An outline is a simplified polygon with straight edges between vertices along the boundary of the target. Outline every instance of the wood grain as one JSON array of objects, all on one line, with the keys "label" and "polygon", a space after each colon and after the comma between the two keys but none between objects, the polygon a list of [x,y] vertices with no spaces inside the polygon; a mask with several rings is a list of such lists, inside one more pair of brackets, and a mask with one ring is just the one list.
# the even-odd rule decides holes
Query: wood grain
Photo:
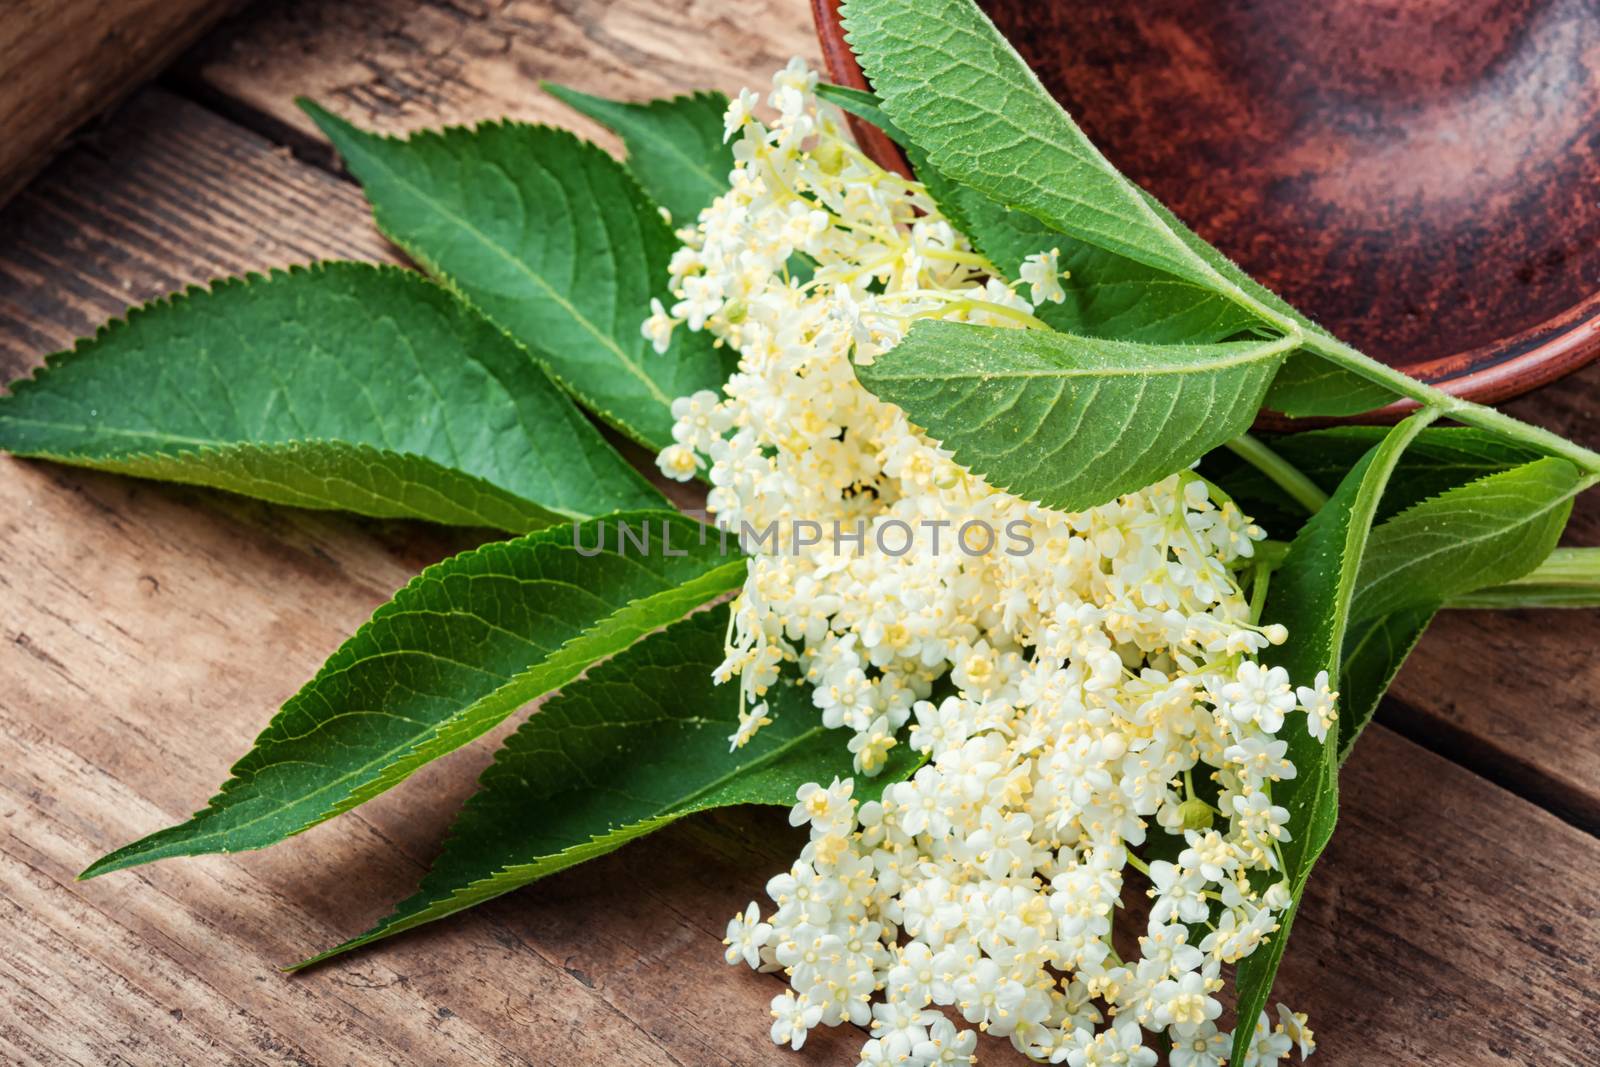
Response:
[{"label": "wood grain", "polygon": [[612,146],[609,136],[538,89],[542,79],[632,100],[671,95],[701,88],[762,90],[791,55],[813,57],[818,49],[802,0],[600,0],[576,4],[550,0],[354,0],[328,5],[310,0],[266,0],[228,22],[180,65],[181,76],[220,108],[328,160],[332,152],[293,101],[304,94],[359,124],[387,132],[505,117],[564,125]]},{"label": "wood grain", "polygon": [[4,203],[38,171],[67,136],[89,119],[111,107],[128,92],[158,71],[236,4],[207,0],[9,0],[0,19],[0,164],[0,203]]},{"label": "wood grain", "polygon": [[[739,811],[698,818],[486,907],[292,979],[274,968],[363,928],[414,885],[494,739],[440,762],[364,807],[267,852],[160,864],[79,885],[71,877],[97,854],[198,808],[268,715],[375,606],[422,565],[473,542],[472,532],[357,520],[42,464],[0,459],[0,955],[0,1061],[23,1063],[234,1063],[835,1064],[853,1061],[860,1031],[818,1032],[799,1056],[771,1049],[765,1007],[779,981],[720,963],[724,922],[796,848],[780,812]],[[1313,884],[1286,963],[1283,998],[1314,1016],[1328,1064],[1587,1065],[1600,1018],[1592,980],[1600,943],[1593,886],[1600,880],[1600,841],[1379,726],[1370,731],[1347,771],[1340,831]],[[18,371],[131,301],[219,274],[332,255],[391,259],[353,188],[207,111],[160,91],[141,94],[105,132],[71,152],[0,216],[0,371]],[[1516,686],[1483,697],[1467,648],[1417,691],[1432,716],[1518,713]],[[690,12],[721,34],[710,4],[629,2],[594,9],[608,32],[578,33],[570,47],[594,49],[594,70],[616,62],[618,33]],[[1543,656],[1557,642],[1593,646],[1578,626],[1556,635],[1503,630],[1494,660]],[[744,31],[779,41],[798,34],[803,6],[778,18],[776,3]],[[1554,762],[1555,726],[1542,739],[1516,738],[1531,766]],[[1580,732],[1561,747],[1568,761],[1592,758],[1600,746]],[[983,1063],[1021,1062],[988,1041]],[[506,49],[535,63],[533,37]],[[500,12],[462,18],[479,34]],[[550,12],[540,31],[559,36],[562,17]],[[396,121],[426,124],[415,109]]]}]

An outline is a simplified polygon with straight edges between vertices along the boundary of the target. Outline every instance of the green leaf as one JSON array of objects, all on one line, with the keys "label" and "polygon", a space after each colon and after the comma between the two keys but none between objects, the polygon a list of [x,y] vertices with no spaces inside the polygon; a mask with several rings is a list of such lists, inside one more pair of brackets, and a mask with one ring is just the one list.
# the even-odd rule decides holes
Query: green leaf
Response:
[{"label": "green leaf", "polygon": [[[852,775],[851,758],[836,731],[823,728],[805,686],[787,676],[768,695],[772,721],[745,747],[730,754],[727,737],[736,729],[740,702],[737,685],[713,686],[711,673],[723,659],[728,612],[721,607],[686,618],[601,665],[532,715],[506,742],[458,818],[442,853],[418,891],[372,930],[300,965],[311,964],[459,911],[618,848],[689,813],[734,804],[791,805],[799,785]],[[903,743],[891,749],[888,764],[876,778],[856,777],[856,799],[876,799],[888,783],[905,778],[920,762],[918,755]]]},{"label": "green leaf", "polygon": [[1008,209],[983,194],[944,176],[889,118],[876,95],[844,86],[818,85],[818,95],[846,111],[878,126],[906,151],[916,173],[950,221],[1008,278],[1017,279],[1022,262],[1030,255],[1058,250],[1059,262],[1069,275],[1061,282],[1066,295],[1062,304],[1046,303],[1035,309],[1035,315],[1056,330],[1088,336],[1153,343],[1210,343],[1231,338],[1258,323],[1246,309],[1211,290],[1063,234],[1024,212]]},{"label": "green leaf", "polygon": [[1037,330],[994,329],[925,319],[917,323],[898,346],[855,372],[869,390],[904,409],[910,419],[951,450],[956,460],[998,487],[1063,511],[1082,510],[1143,487],[1187,465],[1250,425],[1264,390],[1290,342],[1281,340],[1195,346],[1130,344]]},{"label": "green leaf", "polygon": [[921,147],[938,170],[1005,206],[1025,211],[1058,231],[1140,263],[1219,291],[1228,287],[1214,269],[1178,238],[1133,183],[1117,172],[1047,92],[1021,58],[971,0],[846,0],[842,9],[847,38],[895,125]]},{"label": "green leaf", "polygon": [[[186,822],[119,849],[88,868],[83,878],[168,857],[263,848],[354,807],[400,782],[421,765],[479,736],[526,703],[569,682],[590,666],[743,581],[745,562],[723,554],[721,538],[684,515],[657,511],[628,513],[570,528],[554,528],[468,552],[426,569],[374,615],[278,713],[206,808]],[[623,539],[618,523],[625,523],[636,539]]]},{"label": "green leaf", "polygon": [[1392,392],[1380,385],[1333,364],[1310,351],[1300,351],[1287,361],[1269,389],[1264,401],[1267,408],[1292,417],[1341,417],[1362,414],[1385,406],[1395,398]]},{"label": "green leaf", "polygon": [[639,104],[616,101],[590,95],[546,81],[542,88],[575,109],[621,136],[627,151],[626,165],[654,200],[669,211],[675,226],[694,222],[702,209],[727,190],[734,162],[731,146],[725,142],[723,117],[730,101],[722,92],[702,92]]},{"label": "green leaf", "polygon": [[1600,548],[1556,548],[1537,568],[1523,576],[1501,585],[1477,590],[1453,597],[1446,606],[1457,609],[1588,608],[1600,607]]},{"label": "green leaf", "polygon": [[[1455,486],[1538,459],[1538,450],[1474,428],[1429,426],[1410,444],[1386,488],[1374,520],[1379,523],[1415,504]],[[1263,436],[1258,439],[1327,494],[1332,492],[1360,458],[1387,435],[1389,429],[1379,426],[1342,426],[1290,434]],[[1240,506],[1268,530],[1278,532],[1299,527],[1307,510],[1292,501],[1260,471],[1231,451],[1219,450],[1208,455],[1200,466],[1203,474],[1224,487]]]},{"label": "green leaf", "polygon": [[658,450],[671,442],[671,400],[701,389],[719,389],[737,362],[734,352],[714,349],[708,334],[680,331],[668,353],[656,354],[639,331],[653,297],[669,301],[667,265],[677,243],[668,224],[626,169],[603,151],[563,130],[508,122],[419,133],[402,140],[363,132],[306,100],[301,104],[335,145],[371,200],[379,227],[429,272],[440,278],[530,350],[588,408],[637,442]]},{"label": "green leaf", "polygon": [[1339,687],[1339,743],[1337,759],[1342,766],[1362,731],[1371,720],[1381,699],[1408,655],[1413,650],[1437,612],[1438,605],[1425,605],[1370,619],[1352,622],[1346,633]]},{"label": "green leaf", "polygon": [[1572,499],[1586,484],[1581,472],[1566,460],[1548,457],[1449,490],[1406,509],[1375,530],[1363,562],[1352,612],[1355,618],[1372,618],[1423,605],[1436,604],[1468,592],[1520,578],[1543,562],[1555,546],[1571,511]]},{"label": "green leaf", "polygon": [[[1273,579],[1263,619],[1287,626],[1290,640],[1263,653],[1263,659],[1286,669],[1295,683],[1309,686],[1321,670],[1338,680],[1350,612],[1371,526],[1384,490],[1403,453],[1436,413],[1423,411],[1395,427],[1351,469],[1325,506],[1305,523]],[[1296,716],[1282,731],[1298,776],[1275,786],[1273,800],[1289,810],[1289,840],[1281,849],[1292,902],[1267,942],[1240,962],[1237,972],[1237,1024],[1230,1062],[1243,1062],[1256,1019],[1265,1006],[1310,871],[1331,837],[1338,812],[1337,730],[1320,742],[1310,735],[1303,716]]]},{"label": "green leaf", "polygon": [[11,396],[0,398],[0,449],[78,465],[235,491],[285,504],[525,531],[555,522],[663,503],[659,494],[622,459],[518,345],[442,289],[410,271],[357,263],[330,263],[221,282],[137,308],[73,350],[55,355],[35,377],[13,383]]}]

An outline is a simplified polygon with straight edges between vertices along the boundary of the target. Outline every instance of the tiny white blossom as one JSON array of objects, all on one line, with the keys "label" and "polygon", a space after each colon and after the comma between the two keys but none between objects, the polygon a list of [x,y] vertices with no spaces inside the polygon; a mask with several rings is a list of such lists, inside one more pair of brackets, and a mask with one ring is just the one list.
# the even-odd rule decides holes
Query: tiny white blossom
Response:
[{"label": "tiny white blossom", "polygon": [[771,1013],[774,1019],[771,1029],[771,1037],[775,1044],[787,1044],[797,1052],[804,1044],[808,1031],[821,1023],[822,1008],[796,996],[791,991],[774,996],[771,1003]]},{"label": "tiny white blossom", "polygon": [[670,346],[674,328],[678,325],[678,321],[669,315],[658,298],[652,298],[650,303],[651,313],[641,326],[641,334],[651,342],[652,347],[657,354],[665,354]]},{"label": "tiny white blossom", "polygon": [[[768,695],[787,669],[804,677],[816,722],[845,732],[855,776],[799,788],[790,821],[807,835],[797,860],[765,886],[774,910],[748,908],[729,925],[726,957],[785,975],[791,989],[773,1001],[773,1041],[798,1047],[814,1026],[870,1026],[861,1062],[902,1067],[972,1063],[981,1029],[1042,1061],[1079,1067],[1148,1067],[1158,1061],[1140,1026],[1172,1039],[1174,1067],[1219,1067],[1229,1040],[1215,1029],[1222,969],[1260,948],[1290,903],[1278,866],[1288,820],[1272,789],[1297,773],[1277,730],[1295,707],[1332,722],[1325,677],[1309,691],[1254,657],[1292,634],[1255,623],[1239,578],[1265,532],[1187,471],[1078,514],[1058,512],[991,487],[860,384],[855,371],[898,343],[916,319],[941,318],[1005,328],[1035,328],[1034,305],[1065,298],[1057,250],[1030,257],[1011,280],[998,275],[921,186],[879,169],[843,139],[837,120],[818,111],[815,73],[797,60],[773,76],[770,127],[751,117],[755,93],[743,92],[725,116],[735,162],[727,191],[679,231],[685,245],[670,257],[671,308],[653,305],[643,333],[664,350],[677,326],[710,332],[739,362],[724,385],[673,401],[672,442],[657,459],[668,476],[709,478],[708,508],[750,555],[715,680],[740,686],[736,748],[770,722]],[[1120,961],[1111,949],[1113,917],[1148,882],[1152,920],[1135,957]],[[925,764],[861,804],[865,781],[897,765],[911,748]],[[1288,1032],[1256,1034],[1260,1057],[1289,1047]],[[1149,847],[1177,847],[1178,862],[1142,859]],[[794,526],[812,520],[825,534],[802,545]],[[813,264],[809,281],[790,270],[796,250]],[[973,533],[994,535],[988,551],[969,551]],[[1210,924],[1194,945],[1184,923]]]},{"label": "tiny white blossom", "polygon": [[1299,704],[1306,711],[1308,732],[1319,742],[1324,740],[1337,717],[1336,704],[1338,694],[1330,689],[1328,671],[1322,671],[1317,674],[1312,687],[1298,687],[1296,693]]},{"label": "tiny white blossom", "polygon": [[751,120],[753,109],[758,99],[757,95],[748,88],[744,88],[731,100],[724,116],[724,138],[725,142],[741,131]]},{"label": "tiny white blossom", "polygon": [[1279,1023],[1277,1028],[1294,1044],[1302,1060],[1306,1059],[1314,1052],[1316,1047],[1313,1033],[1307,1024],[1307,1017],[1302,1013],[1294,1013],[1285,1005],[1279,1002],[1276,1007]]},{"label": "tiny white blossom", "polygon": [[1025,258],[1018,271],[1019,279],[1031,287],[1032,304],[1038,305],[1045,302],[1060,303],[1065,300],[1065,292],[1060,283],[1059,248],[1053,248],[1047,252],[1035,253]]},{"label": "tiny white blossom", "polygon": [[752,968],[759,968],[761,964],[760,951],[767,941],[772,931],[771,925],[761,921],[760,910],[756,902],[751,901],[743,913],[734,917],[728,924],[724,942],[726,946],[725,959],[728,964],[735,964],[742,961]]}]

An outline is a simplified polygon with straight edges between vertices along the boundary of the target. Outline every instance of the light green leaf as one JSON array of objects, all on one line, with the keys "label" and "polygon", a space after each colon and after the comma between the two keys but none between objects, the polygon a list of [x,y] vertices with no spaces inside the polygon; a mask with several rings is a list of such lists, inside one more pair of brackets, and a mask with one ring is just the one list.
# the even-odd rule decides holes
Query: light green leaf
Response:
[{"label": "light green leaf", "polygon": [[381,229],[432,274],[440,278],[530,350],[588,408],[633,439],[656,450],[671,443],[671,400],[701,389],[719,389],[735,365],[733,352],[713,349],[708,334],[680,331],[668,353],[656,354],[639,331],[653,297],[669,302],[667,267],[677,243],[666,221],[626,169],[604,152],[563,130],[507,122],[415,134],[408,139],[382,137],[359,130],[308,101],[301,102],[363,185]]},{"label": "light green leaf", "polygon": [[[851,759],[837,731],[824,728],[804,686],[791,678],[782,679],[768,698],[772,721],[745,748],[729,753],[728,738],[736,729],[740,702],[737,685],[713,686],[711,673],[723,659],[728,611],[719,607],[681,621],[601,665],[532,715],[506,742],[458,818],[442,854],[418,891],[372,930],[300,965],[311,964],[459,911],[618,848],[689,813],[734,804],[791,805],[799,785],[852,775]],[[888,783],[905,778],[921,760],[902,743],[891,749],[887,767],[875,778],[856,777],[855,798],[876,799]]]},{"label": "light green leaf", "polygon": [[1373,618],[1424,605],[1435,604],[1478,589],[1510,581],[1532,571],[1551,553],[1571,512],[1573,497],[1586,485],[1580,470],[1565,460],[1548,457],[1444,491],[1407,509],[1375,529],[1362,565],[1352,612],[1355,618]]},{"label": "light green leaf", "polygon": [[1383,407],[1395,399],[1394,394],[1384,387],[1334,364],[1309,351],[1300,351],[1288,360],[1269,389],[1264,401],[1267,408],[1292,417],[1341,417],[1362,414]]},{"label": "light green leaf", "polygon": [[1062,510],[1078,511],[1143,487],[1185,466],[1250,425],[1264,391],[1290,342],[1283,340],[1193,346],[1130,344],[1037,330],[992,329],[940,321],[920,321],[897,347],[855,371],[867,389],[904,409],[911,420],[953,452],[955,459],[997,487]]},{"label": "light green leaf", "polygon": [[1505,610],[1531,608],[1600,608],[1600,548],[1588,547],[1556,548],[1535,570],[1505,584],[1481,589],[1451,598],[1448,608]]},{"label": "light green leaf", "polygon": [[1209,343],[1228,339],[1259,324],[1246,309],[1211,290],[1061,233],[1031,215],[1005,207],[979,192],[943,175],[891,120],[874,94],[842,86],[820,85],[817,94],[844,110],[878,126],[906,151],[915,171],[948,219],[1009,279],[1017,279],[1022,262],[1030,255],[1057,250],[1061,266],[1069,273],[1062,283],[1067,298],[1060,304],[1045,303],[1035,309],[1035,315],[1057,330],[1088,336],[1153,343]]},{"label": "light green leaf", "polygon": [[1362,732],[1371,720],[1382,698],[1406,658],[1415,647],[1438,610],[1437,604],[1429,604],[1366,620],[1353,621],[1346,633],[1339,686],[1338,717],[1339,741],[1337,760],[1342,765]]},{"label": "light green leaf", "polygon": [[847,37],[889,116],[947,177],[981,192],[1003,206],[1022,210],[1063,233],[1211,289],[1229,288],[1214,269],[1178,238],[1133,183],[1117,172],[1048,93],[1022,59],[971,0],[846,0],[841,10]]},{"label": "light green leaf", "polygon": [[[1307,521],[1293,542],[1281,568],[1274,575],[1263,620],[1287,626],[1290,640],[1263,653],[1263,659],[1287,670],[1295,684],[1312,685],[1318,672],[1327,671],[1331,685],[1340,677],[1346,633],[1369,532],[1385,488],[1403,453],[1436,414],[1422,411],[1391,430],[1348,473],[1325,506]],[[1281,849],[1292,902],[1267,942],[1240,962],[1237,972],[1237,1026],[1230,1062],[1242,1062],[1257,1018],[1266,1004],[1309,873],[1332,835],[1338,811],[1337,729],[1320,742],[1310,735],[1303,716],[1296,715],[1279,734],[1288,741],[1288,757],[1297,769],[1297,777],[1274,785],[1273,800],[1289,810],[1289,840]]]},{"label": "light green leaf", "polygon": [[413,272],[359,263],[330,263],[221,282],[137,308],[73,350],[53,356],[35,377],[13,383],[11,395],[0,399],[0,449],[84,466],[229,490],[285,504],[523,530],[626,508],[660,505],[663,498],[608,445],[526,352],[461,302]]},{"label": "light green leaf", "polygon": [[[744,559],[723,554],[721,538],[687,517],[664,511],[626,513],[573,528],[559,527],[470,551],[427,569],[375,614],[278,713],[206,808],[188,821],[112,852],[83,873],[87,877],[168,857],[261,848],[297,834],[392,787],[428,761],[467,743],[528,702],[571,681],[587,668],[743,581]],[[633,541],[622,538],[619,522],[635,533]]]},{"label": "light green leaf", "polygon": [[701,210],[729,188],[729,175],[734,163],[730,144],[725,143],[723,117],[730,101],[721,92],[702,92],[643,103],[627,103],[590,95],[546,81],[542,88],[575,109],[621,136],[627,151],[627,167],[656,202],[668,210],[676,227],[695,222]]}]

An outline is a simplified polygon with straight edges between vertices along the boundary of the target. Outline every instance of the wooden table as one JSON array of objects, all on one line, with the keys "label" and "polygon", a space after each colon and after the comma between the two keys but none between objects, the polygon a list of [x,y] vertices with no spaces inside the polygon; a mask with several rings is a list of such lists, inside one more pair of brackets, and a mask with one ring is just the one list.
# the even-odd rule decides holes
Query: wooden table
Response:
[{"label": "wooden table", "polygon": [[[216,1063],[844,1064],[854,1061],[859,1031],[817,1031],[799,1056],[768,1045],[766,1005],[780,981],[720,963],[722,925],[795,850],[780,812],[732,812],[701,817],[471,913],[291,979],[274,969],[364,928],[414,885],[494,742],[459,753],[357,811],[266,852],[164,863],[80,885],[72,877],[97,855],[198,808],[270,714],[389,593],[425,564],[473,542],[474,534],[291,510],[220,495],[3,458],[0,488],[0,1061],[15,1063]],[[537,91],[540,77],[636,99],[704,86],[760,85],[789,55],[815,53],[804,0],[284,0],[254,6],[81,141],[0,215],[0,371],[9,379],[134,302],[220,275],[325,257],[399,258],[374,231],[357,188],[331,169],[331,153],[290,102],[304,93],[365,124],[394,131],[508,114],[596,131]],[[1594,1064],[1600,1056],[1600,720],[1595,716],[1597,615],[1456,613],[1438,622],[1345,771],[1346,811],[1297,924],[1281,984],[1284,998],[1313,1016],[1325,1065]],[[1518,414],[1599,445],[1600,366],[1512,406]],[[1581,504],[1570,539],[1600,545],[1600,506]],[[995,1041],[985,1063],[1020,1062]]]}]

